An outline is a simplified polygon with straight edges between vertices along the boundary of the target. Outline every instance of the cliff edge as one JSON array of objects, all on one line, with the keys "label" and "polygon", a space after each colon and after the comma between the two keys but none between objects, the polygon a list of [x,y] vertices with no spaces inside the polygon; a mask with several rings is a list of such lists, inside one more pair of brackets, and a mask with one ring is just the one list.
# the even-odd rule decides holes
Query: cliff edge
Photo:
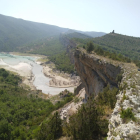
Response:
[{"label": "cliff edge", "polygon": [[99,58],[95,56],[97,55],[93,54],[89,54],[83,49],[77,49],[75,52],[74,57],[75,63],[75,67],[84,85],[86,92],[87,96],[89,96],[92,94],[96,95],[103,90],[103,88],[107,86],[108,84],[112,87],[118,87],[117,80],[116,80],[118,75],[121,71],[121,67],[113,65],[109,63],[105,60],[102,60]]},{"label": "cliff edge", "polygon": [[96,95],[105,88],[107,84],[109,84],[114,87],[118,87],[118,84],[117,77],[120,72],[123,71],[121,83],[120,81],[119,85],[119,92],[116,96],[117,101],[111,115],[110,115],[108,128],[109,128],[107,140],[140,140],[140,72],[138,68],[132,63],[125,63],[111,60],[111,59],[96,55],[95,53],[89,54],[83,49],[77,49],[75,52],[74,56],[75,62],[75,67],[81,79],[86,91],[86,95],[89,96],[92,94]]}]

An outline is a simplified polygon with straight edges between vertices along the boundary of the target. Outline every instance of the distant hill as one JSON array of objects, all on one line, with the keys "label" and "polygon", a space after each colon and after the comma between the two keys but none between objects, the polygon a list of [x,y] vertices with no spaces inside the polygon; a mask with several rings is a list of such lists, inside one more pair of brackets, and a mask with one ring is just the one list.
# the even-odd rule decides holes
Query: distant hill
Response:
[{"label": "distant hill", "polygon": [[70,29],[65,33],[67,34],[74,33],[78,32],[76,33],[80,33],[92,38],[99,37],[106,35],[106,33],[102,32],[88,31],[83,32],[85,31],[74,30]]},{"label": "distant hill", "polygon": [[14,17],[5,16],[0,14],[0,51],[15,51],[20,47],[35,41],[37,40],[44,39],[50,37],[58,36],[65,33],[67,34],[71,33],[75,33],[70,37],[78,37],[82,38],[88,36],[86,33],[82,32],[78,35],[79,34],[75,32],[81,32],[79,31],[78,31],[66,28],[63,28],[56,26],[40,23],[28,21],[22,19],[12,18]]},{"label": "distant hill", "polygon": [[84,32],[80,31],[80,33],[84,34],[93,38],[98,37],[100,37],[106,35],[106,33],[102,32],[92,32],[94,31],[88,32]]},{"label": "distant hill", "polygon": [[59,36],[54,36],[56,37],[51,37],[45,38],[29,43],[17,48],[17,51],[21,52],[30,53],[45,55],[50,56],[50,55],[54,55],[66,50],[66,47],[62,45],[59,39]]},{"label": "distant hill", "polygon": [[114,33],[110,33],[110,34],[105,35],[101,37],[95,38],[93,40],[94,43],[99,45],[103,47],[103,48],[108,50],[111,51],[118,53],[120,53],[124,55],[133,59],[140,59],[140,38],[128,36]]},{"label": "distant hill", "polygon": [[83,33],[75,32],[69,33],[65,32],[67,33],[63,34],[64,35],[70,39],[75,38],[82,38],[80,39],[93,38],[90,36],[86,35]]},{"label": "distant hill", "polygon": [[63,32],[66,32],[68,29],[46,24],[38,23],[15,18],[6,16],[0,15],[0,50],[3,51],[11,51],[16,49],[16,47],[18,47],[24,44],[26,44],[32,41],[43,38],[47,37],[54,36],[58,35]]},{"label": "distant hill", "polygon": [[72,38],[73,41],[77,44],[78,44],[79,47],[83,47],[83,45],[85,45],[89,42],[91,41],[92,42],[96,45],[95,46],[101,47],[103,49],[107,51],[112,52],[119,54],[119,53],[134,60],[135,59],[140,60],[140,38],[136,37],[133,37],[119,34],[115,33],[110,33],[103,36],[94,38],[84,38],[86,39],[78,38]]}]

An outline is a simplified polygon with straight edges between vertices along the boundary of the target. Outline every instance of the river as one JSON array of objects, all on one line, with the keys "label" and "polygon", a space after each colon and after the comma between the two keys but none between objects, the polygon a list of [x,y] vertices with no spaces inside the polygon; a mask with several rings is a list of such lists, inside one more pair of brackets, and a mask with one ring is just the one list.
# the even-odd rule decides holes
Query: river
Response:
[{"label": "river", "polygon": [[67,88],[61,88],[49,87],[49,80],[50,82],[51,78],[45,76],[43,72],[43,67],[37,63],[36,64],[36,59],[38,58],[31,56],[24,56],[14,55],[6,53],[0,53],[0,57],[1,61],[0,65],[4,65],[4,64],[9,66],[13,65],[11,66],[17,65],[22,62],[29,64],[32,68],[32,72],[35,78],[33,84],[38,90],[42,90],[43,93],[48,94],[48,93],[52,95],[54,95],[58,94],[62,91],[66,89],[72,91],[75,89],[73,87]]}]

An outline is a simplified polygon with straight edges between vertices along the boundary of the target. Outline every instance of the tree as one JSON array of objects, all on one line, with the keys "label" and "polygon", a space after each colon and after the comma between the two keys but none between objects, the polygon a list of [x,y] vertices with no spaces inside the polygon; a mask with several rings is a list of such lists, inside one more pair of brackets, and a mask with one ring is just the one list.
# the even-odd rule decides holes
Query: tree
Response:
[{"label": "tree", "polygon": [[3,140],[10,140],[11,136],[12,127],[11,124],[9,124],[7,120],[6,121],[5,119],[1,121],[0,124],[0,139]]},{"label": "tree", "polygon": [[104,114],[103,111],[103,110],[99,104],[92,98],[90,98],[87,103],[87,104],[82,105],[80,109],[78,109],[78,112],[72,116],[70,118],[69,123],[66,123],[65,126],[66,132],[69,136],[70,134],[74,140],[97,140],[101,139],[102,135],[106,135],[106,134],[108,131],[108,124],[107,120],[102,119]]},{"label": "tree", "polygon": [[87,44],[87,52],[90,53],[94,50],[94,44],[91,42]]},{"label": "tree", "polygon": [[59,115],[57,111],[53,116],[49,118],[49,119],[46,123],[42,123],[42,124],[37,134],[36,135],[38,140],[54,140],[58,138],[62,135],[62,128],[61,123],[62,123]]}]

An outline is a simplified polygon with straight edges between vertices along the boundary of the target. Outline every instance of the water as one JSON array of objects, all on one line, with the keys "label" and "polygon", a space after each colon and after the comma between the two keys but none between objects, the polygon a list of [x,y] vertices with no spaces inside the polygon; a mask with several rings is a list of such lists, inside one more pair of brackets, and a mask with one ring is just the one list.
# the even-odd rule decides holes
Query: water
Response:
[{"label": "water", "polygon": [[[73,91],[74,88],[73,87],[67,88],[61,88],[49,87],[49,80],[50,82],[51,78],[45,76],[43,72],[43,67],[40,65],[36,63],[36,59],[35,57],[27,56],[23,56],[13,55],[5,53],[0,53],[0,59],[2,59],[4,63],[6,63],[8,65],[16,65],[20,63],[21,62],[27,63],[31,65],[32,67],[32,72],[35,77],[35,79],[33,83],[35,87],[39,90],[42,90],[43,93],[48,94],[48,93],[53,95],[58,94],[62,91],[66,89],[72,91]],[[1,64],[2,66],[2,63]]]}]

